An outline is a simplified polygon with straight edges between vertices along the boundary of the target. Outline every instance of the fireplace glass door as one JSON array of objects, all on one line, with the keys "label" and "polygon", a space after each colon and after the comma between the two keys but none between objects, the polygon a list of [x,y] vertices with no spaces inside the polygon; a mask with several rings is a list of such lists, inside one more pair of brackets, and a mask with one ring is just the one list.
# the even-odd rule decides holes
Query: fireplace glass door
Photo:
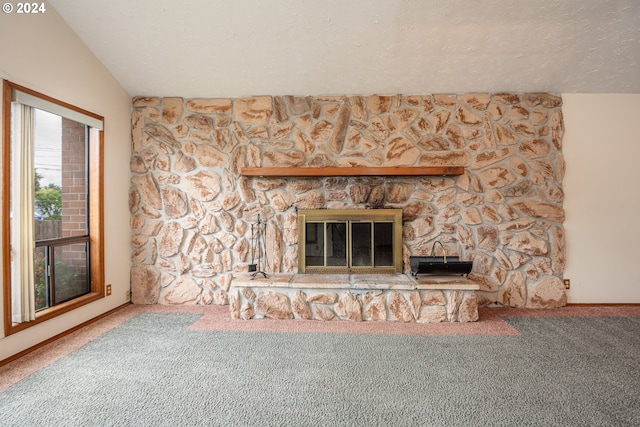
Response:
[{"label": "fireplace glass door", "polygon": [[346,222],[307,222],[306,227],[305,258],[306,266],[321,267],[334,266],[347,267],[347,226]]},{"label": "fireplace glass door", "polygon": [[314,210],[298,210],[298,271],[302,273],[402,273],[402,210],[398,209],[312,209]]},{"label": "fireplace glass door", "polygon": [[358,267],[388,267],[393,266],[393,222],[367,221],[359,221],[350,223],[351,258],[351,266]]},{"label": "fireplace glass door", "polygon": [[329,215],[322,218],[314,218],[303,216],[303,221],[300,226],[303,249],[300,254],[304,262],[300,264],[300,272],[330,272],[334,273],[351,272],[369,273],[376,272],[395,272],[398,261],[398,250],[401,244],[397,234],[401,233],[401,223],[390,215],[373,217],[357,211],[357,215],[350,217],[344,213]]}]

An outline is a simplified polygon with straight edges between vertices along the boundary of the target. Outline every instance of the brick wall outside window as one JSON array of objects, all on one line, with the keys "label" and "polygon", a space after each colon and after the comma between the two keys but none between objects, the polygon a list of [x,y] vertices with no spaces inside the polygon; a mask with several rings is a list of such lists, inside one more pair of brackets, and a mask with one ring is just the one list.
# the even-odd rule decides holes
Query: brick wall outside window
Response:
[{"label": "brick wall outside window", "polygon": [[[62,237],[78,236],[87,234],[87,188],[88,182],[86,170],[86,126],[62,117],[62,146],[61,153],[62,179],[61,183],[62,191],[62,207],[61,211],[62,223]],[[68,264],[84,266],[86,262],[85,245],[81,244],[65,246],[63,257]]]}]

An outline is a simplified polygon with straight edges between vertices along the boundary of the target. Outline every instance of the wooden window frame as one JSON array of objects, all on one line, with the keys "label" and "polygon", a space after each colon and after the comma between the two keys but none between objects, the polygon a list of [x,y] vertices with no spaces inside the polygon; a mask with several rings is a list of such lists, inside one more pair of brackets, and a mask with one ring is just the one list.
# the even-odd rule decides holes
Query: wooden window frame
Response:
[{"label": "wooden window frame", "polygon": [[80,108],[16,84],[4,79],[3,87],[2,170],[2,268],[4,315],[4,334],[8,336],[81,307],[105,297],[104,258],[104,131],[91,127],[87,143],[89,160],[87,166],[89,179],[88,196],[89,218],[90,293],[37,312],[35,321],[19,323],[12,322],[11,291],[11,223],[10,218],[11,184],[11,108],[12,91],[16,90],[42,99],[46,101],[104,122],[103,117]]}]

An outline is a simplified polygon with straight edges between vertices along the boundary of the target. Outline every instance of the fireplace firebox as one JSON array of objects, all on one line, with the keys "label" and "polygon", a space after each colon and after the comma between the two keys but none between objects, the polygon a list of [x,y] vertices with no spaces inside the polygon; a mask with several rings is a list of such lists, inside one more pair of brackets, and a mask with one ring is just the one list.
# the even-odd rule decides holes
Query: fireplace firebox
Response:
[{"label": "fireplace firebox", "polygon": [[402,209],[315,209],[315,210],[298,210],[298,269],[300,273],[402,273]]}]

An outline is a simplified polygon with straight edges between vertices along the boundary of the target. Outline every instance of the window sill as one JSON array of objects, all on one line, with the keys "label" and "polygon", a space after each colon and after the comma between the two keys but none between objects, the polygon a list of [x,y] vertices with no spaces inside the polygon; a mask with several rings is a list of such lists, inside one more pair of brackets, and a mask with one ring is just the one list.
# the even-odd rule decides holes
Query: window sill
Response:
[{"label": "window sill", "polygon": [[66,313],[83,306],[98,300],[105,296],[101,293],[90,293],[55,306],[39,311],[36,315],[36,319],[33,321],[21,323],[10,323],[5,329],[5,337],[24,330]]}]

